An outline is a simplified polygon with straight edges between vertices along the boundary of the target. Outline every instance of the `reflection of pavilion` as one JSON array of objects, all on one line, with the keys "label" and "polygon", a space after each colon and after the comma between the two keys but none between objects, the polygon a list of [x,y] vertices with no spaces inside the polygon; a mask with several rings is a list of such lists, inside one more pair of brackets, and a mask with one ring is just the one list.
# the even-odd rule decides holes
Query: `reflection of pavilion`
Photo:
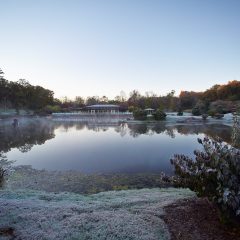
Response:
[{"label": "reflection of pavilion", "polygon": [[119,107],[118,105],[108,104],[98,104],[94,105],[91,105],[86,107],[85,109],[90,113],[111,113],[109,114],[114,113],[112,114],[116,113],[119,113]]}]

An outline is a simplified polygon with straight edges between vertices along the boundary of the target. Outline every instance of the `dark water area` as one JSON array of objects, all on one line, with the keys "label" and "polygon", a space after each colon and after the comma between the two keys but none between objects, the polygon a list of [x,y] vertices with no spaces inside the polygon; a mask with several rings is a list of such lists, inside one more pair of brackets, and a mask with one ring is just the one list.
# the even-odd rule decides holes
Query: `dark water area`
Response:
[{"label": "dark water area", "polygon": [[0,126],[0,151],[5,152],[9,160],[15,160],[14,165],[30,165],[36,169],[56,170],[60,171],[71,170],[89,174],[96,173],[153,173],[164,172],[170,175],[173,170],[169,160],[175,154],[186,154],[193,157],[193,150],[201,148],[196,139],[208,136],[213,138],[220,137],[226,142],[230,142],[231,134],[231,127],[220,124],[180,125],[170,125],[166,123],[150,124],[123,123],[119,124],[99,124],[72,122],[55,122],[51,120],[38,118],[29,120],[20,119],[18,128],[14,128],[10,121],[1,121]]}]

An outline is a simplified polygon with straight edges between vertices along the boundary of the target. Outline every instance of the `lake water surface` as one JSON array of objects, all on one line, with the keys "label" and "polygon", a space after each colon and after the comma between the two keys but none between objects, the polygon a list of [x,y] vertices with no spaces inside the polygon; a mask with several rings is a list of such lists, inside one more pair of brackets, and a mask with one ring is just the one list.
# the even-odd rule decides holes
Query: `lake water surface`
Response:
[{"label": "lake water surface", "polygon": [[15,130],[9,122],[1,123],[0,128],[0,150],[6,152],[9,160],[16,160],[15,165],[30,165],[34,168],[38,169],[55,170],[76,170],[85,173],[157,173],[163,171],[168,174],[172,174],[172,167],[169,160],[176,153],[186,154],[192,157],[194,149],[201,149],[196,139],[205,137],[203,136],[219,137],[223,138],[227,143],[230,139],[231,133],[231,127],[218,124],[206,125],[167,125],[166,123],[152,124],[137,124],[129,123],[97,125],[77,122],[55,122],[51,120],[43,119],[34,119],[30,120],[20,120],[20,125]]}]

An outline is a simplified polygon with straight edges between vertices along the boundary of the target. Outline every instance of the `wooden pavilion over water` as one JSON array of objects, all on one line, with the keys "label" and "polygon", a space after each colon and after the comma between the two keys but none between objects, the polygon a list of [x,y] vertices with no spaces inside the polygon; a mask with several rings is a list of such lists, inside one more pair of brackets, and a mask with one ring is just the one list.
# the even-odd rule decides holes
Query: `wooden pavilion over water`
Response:
[{"label": "wooden pavilion over water", "polygon": [[120,109],[119,105],[107,104],[94,104],[96,105],[92,105],[85,107],[85,110],[90,113],[119,113],[119,107]]}]

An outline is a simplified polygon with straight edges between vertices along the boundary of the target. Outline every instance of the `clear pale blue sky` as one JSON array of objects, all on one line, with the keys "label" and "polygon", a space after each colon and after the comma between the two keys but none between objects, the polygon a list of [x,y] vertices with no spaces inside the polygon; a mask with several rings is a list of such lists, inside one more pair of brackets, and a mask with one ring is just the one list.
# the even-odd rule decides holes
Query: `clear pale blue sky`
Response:
[{"label": "clear pale blue sky", "polygon": [[0,67],[4,72],[7,79],[15,81],[20,78],[24,78],[35,84],[54,90],[56,97],[67,96],[72,97],[94,95],[114,97],[122,90],[127,93],[136,88],[142,93],[152,91],[158,94],[164,94],[174,89],[178,94],[180,90],[204,90],[217,83],[223,83],[235,79],[240,80],[240,0],[234,0],[112,0],[37,0],[0,0]]}]

